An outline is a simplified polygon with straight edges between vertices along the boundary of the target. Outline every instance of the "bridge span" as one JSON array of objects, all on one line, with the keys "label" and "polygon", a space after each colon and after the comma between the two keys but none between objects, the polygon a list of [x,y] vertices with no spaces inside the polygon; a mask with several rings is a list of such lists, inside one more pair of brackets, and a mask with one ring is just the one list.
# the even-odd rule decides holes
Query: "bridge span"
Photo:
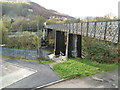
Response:
[{"label": "bridge span", "polygon": [[[109,41],[112,43],[120,43],[120,22],[119,20],[115,20],[113,21],[103,21],[89,22],[73,23],[57,24],[47,25],[45,26],[45,30],[49,32],[49,36],[50,35],[51,35],[50,33],[53,33],[55,37],[55,55],[59,55],[60,53],[61,52],[68,57],[72,57],[70,56],[77,57],[81,57],[82,53],[82,37],[86,36],[87,37],[94,38],[102,40]],[[66,39],[66,43],[65,41]]]}]

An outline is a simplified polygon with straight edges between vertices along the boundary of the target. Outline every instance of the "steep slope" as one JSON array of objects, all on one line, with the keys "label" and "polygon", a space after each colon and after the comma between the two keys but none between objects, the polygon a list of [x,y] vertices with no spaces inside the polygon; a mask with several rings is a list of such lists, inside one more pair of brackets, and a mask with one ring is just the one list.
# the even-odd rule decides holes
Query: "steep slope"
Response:
[{"label": "steep slope", "polygon": [[22,16],[26,17],[26,16],[31,14],[40,15],[46,18],[48,18],[52,16],[60,17],[73,18],[73,17],[63,14],[62,14],[58,12],[53,10],[49,10],[43,7],[38,4],[33,2],[29,2],[29,4],[23,3],[17,3],[19,2],[15,3],[15,1],[15,0],[13,0],[14,2],[10,3],[12,2],[1,2],[0,3],[2,3],[2,15],[11,16],[11,17],[18,16]]},{"label": "steep slope", "polygon": [[33,10],[33,12],[34,10],[36,14],[39,14],[47,18],[51,17],[50,16],[63,17],[69,18],[73,18],[73,17],[63,14],[60,13],[54,10],[49,10],[33,2],[29,2],[31,3],[31,7]]}]

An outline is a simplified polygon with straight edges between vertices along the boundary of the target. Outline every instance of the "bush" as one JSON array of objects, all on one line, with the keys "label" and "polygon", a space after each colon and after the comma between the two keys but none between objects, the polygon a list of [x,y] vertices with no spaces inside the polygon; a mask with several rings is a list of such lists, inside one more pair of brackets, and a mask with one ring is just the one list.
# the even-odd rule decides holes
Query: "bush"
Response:
[{"label": "bush", "polygon": [[[15,37],[9,37],[9,39],[6,46],[9,48],[13,48],[22,49],[33,49],[33,44],[32,43],[33,39],[33,35],[32,37],[29,32],[25,31],[26,32],[22,32],[24,33],[20,35],[16,35]],[[21,37],[21,35],[22,35],[22,36]]]},{"label": "bush", "polygon": [[98,39],[93,39],[85,37],[83,39],[83,49],[84,55],[85,57],[98,62],[101,63],[111,63],[119,61],[118,60],[118,52],[117,45],[114,45],[104,41],[96,40]]},{"label": "bush", "polygon": [[0,32],[2,36],[1,38],[2,38],[0,42],[0,44],[6,44],[9,38],[8,37],[8,31],[11,26],[10,19],[7,17],[2,17],[2,19],[0,21]]}]

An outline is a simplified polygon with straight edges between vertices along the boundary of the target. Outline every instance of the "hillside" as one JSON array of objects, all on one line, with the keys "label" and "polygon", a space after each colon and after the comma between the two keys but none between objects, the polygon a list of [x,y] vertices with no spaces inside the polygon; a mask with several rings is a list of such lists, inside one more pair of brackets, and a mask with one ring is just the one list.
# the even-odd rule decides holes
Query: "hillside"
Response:
[{"label": "hillside", "polygon": [[12,17],[18,16],[22,16],[26,17],[26,16],[31,14],[34,15],[38,15],[42,16],[46,18],[48,18],[52,16],[60,17],[73,18],[73,17],[63,14],[62,14],[58,12],[53,10],[49,10],[43,7],[36,3],[32,2],[24,3],[12,2],[0,2],[1,3],[2,3],[2,15],[4,15]]}]

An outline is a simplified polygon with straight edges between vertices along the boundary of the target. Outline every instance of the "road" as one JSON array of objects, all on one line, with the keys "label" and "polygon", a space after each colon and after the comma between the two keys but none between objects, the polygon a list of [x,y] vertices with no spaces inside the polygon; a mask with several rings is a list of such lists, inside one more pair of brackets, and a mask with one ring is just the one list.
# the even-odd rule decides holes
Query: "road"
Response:
[{"label": "road", "polygon": [[[37,64],[39,63],[25,61],[19,60],[7,59],[9,60],[5,60],[5,62],[10,63],[14,66],[16,66],[20,67],[24,69],[24,68],[31,69],[35,71],[38,71],[36,72],[35,72],[31,75],[22,79],[23,80],[20,80],[6,87],[7,88],[33,88],[45,85],[56,81],[61,80],[61,78],[48,66],[50,65],[44,64]],[[20,73],[21,75],[23,74],[21,73]]]}]

